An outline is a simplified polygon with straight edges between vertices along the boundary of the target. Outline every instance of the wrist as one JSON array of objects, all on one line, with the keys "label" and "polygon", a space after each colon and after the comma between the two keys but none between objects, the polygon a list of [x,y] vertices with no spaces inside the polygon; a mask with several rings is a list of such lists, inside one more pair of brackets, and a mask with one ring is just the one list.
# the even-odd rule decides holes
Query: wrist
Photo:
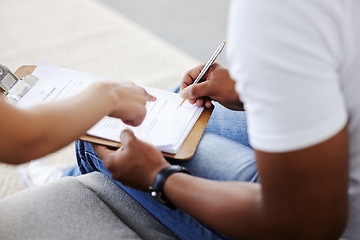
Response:
[{"label": "wrist", "polygon": [[116,91],[117,91],[117,85],[112,82],[108,81],[101,81],[99,82],[95,82],[92,86],[98,96],[97,97],[98,102],[101,98],[102,104],[103,102],[102,106],[107,107],[107,111],[106,115],[109,115],[116,110],[117,110],[119,102],[119,97]]},{"label": "wrist", "polygon": [[190,174],[185,167],[184,167],[177,165],[170,165],[160,170],[156,175],[153,184],[149,187],[150,195],[154,198],[160,203],[170,208],[171,209],[176,209],[176,208],[168,199],[165,195],[163,191],[166,180],[173,174],[178,173],[183,173]]}]

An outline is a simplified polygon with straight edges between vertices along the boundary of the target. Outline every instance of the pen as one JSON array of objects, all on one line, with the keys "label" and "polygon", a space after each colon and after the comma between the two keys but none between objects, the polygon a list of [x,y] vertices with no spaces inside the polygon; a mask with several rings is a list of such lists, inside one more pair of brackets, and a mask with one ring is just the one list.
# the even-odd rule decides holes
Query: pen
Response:
[{"label": "pen", "polygon": [[[209,60],[199,74],[195,80],[192,84],[197,84],[208,70],[213,64],[218,56],[220,54],[224,47],[226,43],[226,40],[223,40],[222,42],[213,54]],[[178,108],[184,103],[186,99],[183,99],[183,100],[179,106]]]}]

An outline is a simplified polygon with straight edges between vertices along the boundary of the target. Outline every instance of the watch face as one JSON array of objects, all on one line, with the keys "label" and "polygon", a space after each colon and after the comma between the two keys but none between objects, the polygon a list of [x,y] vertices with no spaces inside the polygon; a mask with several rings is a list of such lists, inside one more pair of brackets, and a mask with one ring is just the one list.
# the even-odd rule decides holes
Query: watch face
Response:
[{"label": "watch face", "polygon": [[150,195],[154,198],[160,203],[164,205],[173,210],[177,208],[168,200],[163,192],[163,186],[167,178],[172,174],[177,172],[181,172],[189,174],[189,173],[184,167],[177,165],[171,165],[162,169],[155,177],[153,185],[149,187],[150,193]]},{"label": "watch face", "polygon": [[157,192],[156,190],[150,190],[150,195],[160,203],[164,205],[167,205],[168,204],[168,200],[166,198],[161,192]]}]

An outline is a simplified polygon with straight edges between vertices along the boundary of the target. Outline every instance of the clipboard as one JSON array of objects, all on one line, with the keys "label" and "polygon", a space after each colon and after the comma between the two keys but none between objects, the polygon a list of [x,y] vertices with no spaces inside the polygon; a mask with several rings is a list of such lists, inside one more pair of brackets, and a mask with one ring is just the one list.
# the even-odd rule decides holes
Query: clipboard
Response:
[{"label": "clipboard", "polygon": [[[207,124],[214,108],[214,105],[210,108],[205,108],[195,124],[177,153],[173,154],[168,154],[170,153],[163,152],[164,157],[173,159],[178,160],[187,160],[191,158],[194,154]],[[86,135],[79,137],[80,140],[103,145],[115,148],[121,147],[121,143],[92,136]],[[16,70],[14,74],[20,79],[25,77],[25,76],[29,75],[35,70],[36,66],[34,65],[25,65],[20,67]]]}]

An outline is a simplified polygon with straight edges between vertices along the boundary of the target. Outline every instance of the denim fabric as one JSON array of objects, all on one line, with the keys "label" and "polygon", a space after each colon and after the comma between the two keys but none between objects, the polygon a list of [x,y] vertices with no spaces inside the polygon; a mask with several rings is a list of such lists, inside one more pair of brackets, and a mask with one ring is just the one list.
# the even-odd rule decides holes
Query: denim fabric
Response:
[{"label": "denim fabric", "polygon": [[66,168],[63,172],[61,177],[71,176],[76,177],[81,175],[81,173],[78,166],[71,166],[73,167]]},{"label": "denim fabric", "polygon": [[[228,110],[220,105],[216,104],[215,109],[198,146],[193,158],[187,161],[171,161],[172,164],[177,164],[185,166],[194,176],[221,181],[249,181],[254,182],[258,181],[258,176],[255,161],[254,153],[248,142],[246,120],[245,112],[237,112]],[[159,204],[151,197],[149,193],[138,191],[122,185],[121,183],[115,181],[118,185],[126,191],[154,216],[181,239],[228,239],[227,237],[206,227],[187,214],[179,210],[170,210],[166,207]],[[89,143],[77,141],[76,146],[76,151],[80,173],[87,173],[95,171],[99,171],[110,177],[110,174]]]},{"label": "denim fabric", "polygon": [[[253,153],[251,149],[235,142],[213,134],[206,133],[203,137],[199,145],[194,158],[188,161],[177,163],[186,167],[194,175],[210,179],[228,181],[238,180],[241,181],[257,181],[257,176],[256,167],[254,161]],[[151,197],[149,193],[135,190],[125,186],[118,182],[115,182],[127,192],[153,215],[176,235],[181,239],[226,239],[226,237],[207,228],[197,221],[185,213],[179,210],[173,211],[159,204]],[[76,143],[78,163],[81,173],[87,173],[95,171],[99,171],[110,177],[109,171],[104,167],[103,162],[99,159],[89,143],[79,141]],[[225,144],[220,152],[211,144]],[[237,153],[241,154],[239,158],[241,161],[234,157]]]}]

